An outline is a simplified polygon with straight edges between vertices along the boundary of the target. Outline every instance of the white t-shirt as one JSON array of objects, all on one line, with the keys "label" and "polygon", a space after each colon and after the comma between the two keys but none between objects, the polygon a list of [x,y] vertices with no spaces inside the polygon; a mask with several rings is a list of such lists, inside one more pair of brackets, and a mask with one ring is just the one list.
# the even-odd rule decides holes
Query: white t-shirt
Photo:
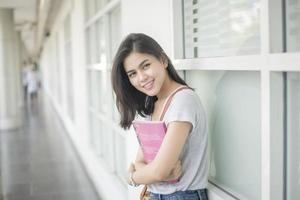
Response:
[{"label": "white t-shirt", "polygon": [[207,187],[208,174],[209,170],[208,167],[209,162],[208,157],[208,141],[207,126],[206,115],[204,109],[198,96],[193,90],[189,89],[184,89],[179,91],[174,95],[169,107],[163,119],[167,125],[172,122],[179,121],[189,122],[193,125],[191,131],[189,134],[180,157],[183,172],[179,182],[175,183],[162,182],[149,185],[149,190],[154,193],[163,194],[169,194],[177,191],[181,191],[202,189]]}]

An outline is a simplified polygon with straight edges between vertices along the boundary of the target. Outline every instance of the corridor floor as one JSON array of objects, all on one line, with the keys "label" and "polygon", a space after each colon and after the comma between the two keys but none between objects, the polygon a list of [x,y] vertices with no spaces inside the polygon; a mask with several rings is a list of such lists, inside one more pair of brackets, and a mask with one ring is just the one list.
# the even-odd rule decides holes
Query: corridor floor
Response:
[{"label": "corridor floor", "polygon": [[0,150],[1,160],[2,182],[4,200],[99,200],[94,188],[87,176],[72,145],[69,140],[62,125],[49,102],[45,102],[40,99],[38,103],[29,106],[24,109],[23,120],[23,125],[19,130],[0,132]]}]

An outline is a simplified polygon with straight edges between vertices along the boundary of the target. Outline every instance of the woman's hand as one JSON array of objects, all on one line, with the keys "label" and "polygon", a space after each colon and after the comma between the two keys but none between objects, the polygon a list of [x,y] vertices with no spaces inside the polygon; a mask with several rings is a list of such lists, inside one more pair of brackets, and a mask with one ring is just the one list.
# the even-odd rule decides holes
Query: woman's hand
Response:
[{"label": "woman's hand", "polygon": [[128,184],[135,187],[139,186],[140,185],[136,183],[133,178],[133,174],[136,170],[135,165],[132,163],[131,163],[128,169],[128,173],[127,180]]},{"label": "woman's hand", "polygon": [[175,165],[170,174],[164,181],[168,181],[179,180],[179,179],[182,174],[182,167],[180,159]]},{"label": "woman's hand", "polygon": [[131,177],[132,173],[135,171],[135,167],[133,163],[132,162],[128,168],[127,173],[128,171],[127,180],[128,184],[131,185],[132,184]]}]

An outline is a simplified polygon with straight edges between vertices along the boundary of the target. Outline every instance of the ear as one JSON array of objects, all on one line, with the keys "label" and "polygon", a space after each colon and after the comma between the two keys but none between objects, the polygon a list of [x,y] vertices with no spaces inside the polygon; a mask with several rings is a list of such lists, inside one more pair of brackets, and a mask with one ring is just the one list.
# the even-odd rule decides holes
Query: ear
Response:
[{"label": "ear", "polygon": [[169,67],[168,66],[168,60],[165,54],[163,53],[161,57],[161,60],[165,68]]}]

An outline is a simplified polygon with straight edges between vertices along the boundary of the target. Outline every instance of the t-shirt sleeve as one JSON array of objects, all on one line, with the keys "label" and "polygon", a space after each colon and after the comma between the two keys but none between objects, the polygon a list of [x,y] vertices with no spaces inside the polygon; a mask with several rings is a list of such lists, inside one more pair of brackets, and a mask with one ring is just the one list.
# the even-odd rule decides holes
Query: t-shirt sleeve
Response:
[{"label": "t-shirt sleeve", "polygon": [[174,96],[166,113],[165,114],[164,120],[166,124],[167,125],[172,122],[188,122],[192,124],[192,128],[191,131],[196,126],[197,120],[197,114],[199,107],[198,105],[196,96],[191,92],[183,91],[185,92],[179,92],[176,94]]}]

